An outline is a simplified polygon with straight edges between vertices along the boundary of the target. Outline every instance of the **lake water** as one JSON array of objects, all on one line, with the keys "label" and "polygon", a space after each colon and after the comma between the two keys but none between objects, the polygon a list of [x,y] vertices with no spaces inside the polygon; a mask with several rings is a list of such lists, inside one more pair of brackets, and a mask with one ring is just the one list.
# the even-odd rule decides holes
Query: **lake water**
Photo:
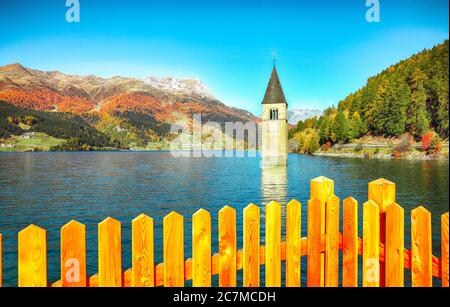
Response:
[{"label": "lake water", "polygon": [[[142,212],[155,219],[155,262],[162,262],[162,218],[174,209],[185,217],[185,257],[191,257],[191,217],[200,207],[209,210],[212,216],[213,252],[217,252],[217,211],[227,204],[237,209],[238,233],[238,247],[242,248],[242,209],[250,203],[263,205],[273,200],[279,201],[284,205],[293,198],[301,201],[303,213],[303,235],[306,236],[306,203],[309,196],[309,180],[321,175],[335,180],[335,194],[342,199],[352,195],[362,205],[367,199],[367,183],[382,177],[397,183],[397,202],[405,208],[405,233],[409,236],[409,211],[419,205],[423,205],[433,213],[433,253],[440,256],[440,215],[449,210],[449,161],[419,161],[360,159],[318,157],[290,154],[288,169],[261,170],[259,158],[173,158],[169,152],[88,152],[84,153],[0,153],[0,231],[3,235],[3,277],[5,286],[17,286],[17,232],[32,223],[47,229],[49,283],[59,279],[59,229],[73,218],[87,225],[87,268],[89,276],[97,272],[97,224],[109,215],[122,222],[123,269],[131,267],[131,220]],[[263,241],[264,213],[262,209],[261,236]],[[406,247],[410,248],[409,238]]]}]

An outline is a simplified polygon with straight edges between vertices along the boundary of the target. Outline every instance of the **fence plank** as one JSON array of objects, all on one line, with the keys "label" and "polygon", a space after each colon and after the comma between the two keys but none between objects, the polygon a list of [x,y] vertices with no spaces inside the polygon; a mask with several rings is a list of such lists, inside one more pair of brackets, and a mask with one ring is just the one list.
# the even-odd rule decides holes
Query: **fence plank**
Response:
[{"label": "fence plank", "polygon": [[88,283],[90,288],[91,287],[97,287],[99,286],[98,281],[98,274],[95,274],[90,277]]},{"label": "fence plank", "polygon": [[105,220],[98,224],[98,285],[101,287],[122,287],[122,257],[121,234],[121,222],[109,217],[105,219]]},{"label": "fence plank", "polygon": [[61,252],[60,256],[61,276],[61,287],[85,287],[87,283],[86,266],[86,236],[85,225],[73,220],[72,220],[61,228]]},{"label": "fence plank", "polygon": [[386,207],[386,233],[388,234],[386,237],[386,259],[385,263],[386,269],[386,287],[404,287],[404,209],[397,204],[392,204]]},{"label": "fence plank", "polygon": [[203,209],[199,209],[193,216],[192,225],[192,250],[193,255],[192,264],[192,285],[195,287],[211,287],[211,255],[212,257],[211,248],[211,217],[209,212]]},{"label": "fence plank", "polygon": [[445,287],[449,287],[449,213],[448,213],[441,215],[441,270],[442,286]]},{"label": "fence plank", "polygon": [[[368,199],[374,201],[380,208],[380,242],[385,245],[386,239],[386,218],[385,214],[387,206],[395,203],[395,199],[396,187],[395,183],[382,178],[371,182],[370,182],[368,186]],[[385,286],[385,262],[380,262],[380,286]],[[387,255],[383,254],[382,256],[385,260],[386,256]],[[385,249],[382,251],[385,252]]]},{"label": "fence plank", "polygon": [[[325,237],[326,225],[325,221],[326,217],[326,202],[330,196],[334,195],[334,181],[330,179],[323,176],[319,176],[319,177],[312,179],[310,183],[310,199],[318,199],[321,203],[321,218],[320,216],[321,224],[321,235]],[[319,274],[320,278],[320,286],[324,286],[325,282],[325,254],[323,251],[320,256],[321,261],[320,270],[321,270]]]},{"label": "fence plank", "polygon": [[286,210],[286,287],[299,287],[301,284],[301,214],[301,205],[297,200],[293,200],[288,203]]},{"label": "fence plank", "polygon": [[340,215],[340,199],[333,195],[328,198],[326,208],[326,242],[325,265],[325,286],[330,287],[338,287],[339,277],[339,241],[340,233],[339,235]]},{"label": "fence plank", "polygon": [[163,221],[164,261],[164,287],[180,287],[184,286],[184,220],[183,216],[175,212],[172,212],[166,216]]},{"label": "fence plank", "polygon": [[131,284],[135,287],[153,287],[155,282],[154,265],[154,223],[152,218],[144,214],[142,214],[132,220],[132,261]]},{"label": "fence plank", "polygon": [[412,259],[411,263],[412,279],[412,287],[432,287],[432,243],[431,220],[431,213],[422,206],[411,211],[411,251]]},{"label": "fence plank", "polygon": [[18,235],[18,287],[47,287],[47,253],[46,230],[35,225],[31,225],[20,231]]},{"label": "fence plank", "polygon": [[321,201],[317,199],[313,199],[308,202],[308,208],[307,243],[307,283],[308,287],[318,287],[322,286],[321,281],[321,272],[323,271],[321,259],[321,239],[322,235],[321,231],[322,225],[322,220],[321,209],[322,205]]},{"label": "fence plank", "polygon": [[265,249],[266,255],[265,264],[266,274],[265,278],[267,287],[281,287],[281,209],[281,205],[276,202],[272,202],[266,206],[266,251]]},{"label": "fence plank", "polygon": [[253,204],[249,204],[244,210],[244,227],[243,231],[244,235],[243,240],[243,283],[244,287],[260,287],[260,261],[259,257],[260,237],[260,208]]},{"label": "fence plank", "polygon": [[350,197],[343,201],[343,272],[342,283],[343,287],[358,287],[358,202],[354,198]]},{"label": "fence plank", "polygon": [[396,185],[392,182],[382,178],[376,180],[369,183],[368,188],[368,199],[373,201],[380,206],[380,212],[385,212],[388,206],[395,203]]},{"label": "fence plank", "polygon": [[219,287],[236,287],[236,270],[237,262],[236,253],[237,249],[236,226],[236,209],[226,206],[219,211],[219,266]]},{"label": "fence plank", "polygon": [[364,287],[378,287],[380,283],[379,256],[380,258],[380,237],[379,206],[373,201],[370,200],[363,205],[363,274],[362,278]]}]

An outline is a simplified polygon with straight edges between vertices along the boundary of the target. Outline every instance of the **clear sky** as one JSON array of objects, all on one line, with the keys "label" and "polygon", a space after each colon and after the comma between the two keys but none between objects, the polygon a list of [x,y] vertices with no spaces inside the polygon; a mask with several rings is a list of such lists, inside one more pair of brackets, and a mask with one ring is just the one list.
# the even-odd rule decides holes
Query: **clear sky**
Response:
[{"label": "clear sky", "polygon": [[80,23],[66,23],[66,0],[0,0],[0,65],[18,62],[28,67],[43,70],[56,70],[66,73],[86,75],[92,74],[107,77],[117,75],[135,77],[156,76],[197,77],[203,80],[215,96],[227,104],[260,114],[260,106],[272,67],[272,55],[274,51],[278,54],[277,67],[290,108],[324,108],[337,103],[351,92],[363,86],[368,78],[390,65],[424,49],[444,41],[449,35],[448,0],[379,0],[381,21],[377,23],[366,23],[366,0],[277,1],[163,0],[123,0],[79,0],[81,7]]}]

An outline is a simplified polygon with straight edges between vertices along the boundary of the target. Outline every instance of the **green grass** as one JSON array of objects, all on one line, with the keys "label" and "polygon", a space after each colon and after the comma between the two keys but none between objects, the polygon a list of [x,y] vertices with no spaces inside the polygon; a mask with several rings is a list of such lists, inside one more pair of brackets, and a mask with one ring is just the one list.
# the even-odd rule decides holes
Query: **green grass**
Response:
[{"label": "green grass", "polygon": [[4,151],[8,152],[15,151],[31,151],[38,147],[41,150],[49,150],[53,146],[61,144],[65,142],[65,140],[55,138],[44,133],[39,132],[35,132],[29,139],[18,136],[13,136],[4,141],[1,141],[1,143],[10,144],[14,144],[16,148],[0,148],[0,151]]}]

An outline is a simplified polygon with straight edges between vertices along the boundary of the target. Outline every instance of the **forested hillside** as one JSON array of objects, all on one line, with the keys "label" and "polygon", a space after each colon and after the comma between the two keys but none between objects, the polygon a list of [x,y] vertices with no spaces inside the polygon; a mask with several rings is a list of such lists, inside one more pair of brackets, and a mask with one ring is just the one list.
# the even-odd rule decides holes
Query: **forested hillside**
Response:
[{"label": "forested hillside", "polygon": [[109,136],[98,131],[87,123],[83,118],[72,114],[40,111],[22,109],[5,102],[0,101],[0,138],[6,138],[12,135],[19,135],[26,131],[37,132],[42,132],[55,138],[71,140],[71,143],[81,146],[85,144],[89,146],[100,147],[115,146],[120,144],[112,144],[110,140]]},{"label": "forested hillside", "polygon": [[290,130],[289,136],[295,139],[299,145],[297,151],[311,153],[318,149],[320,145],[348,142],[368,134],[373,136],[392,137],[398,137],[406,133],[418,140],[426,134],[435,133],[437,138],[446,139],[449,135],[449,40],[429,50],[425,50],[407,59],[389,67],[379,74],[368,79],[366,85],[339,102],[337,108],[333,106],[325,110],[321,117],[300,121],[295,128]]},{"label": "forested hillside", "polygon": [[376,135],[397,136],[407,132],[419,138],[430,128],[436,131],[441,137],[446,138],[449,134],[449,119],[448,115],[449,109],[449,40],[446,41],[430,50],[426,50],[386,69],[378,75],[371,77],[363,88],[350,95],[338,104],[338,112],[348,112],[351,116],[357,111],[367,125],[368,131]]}]

